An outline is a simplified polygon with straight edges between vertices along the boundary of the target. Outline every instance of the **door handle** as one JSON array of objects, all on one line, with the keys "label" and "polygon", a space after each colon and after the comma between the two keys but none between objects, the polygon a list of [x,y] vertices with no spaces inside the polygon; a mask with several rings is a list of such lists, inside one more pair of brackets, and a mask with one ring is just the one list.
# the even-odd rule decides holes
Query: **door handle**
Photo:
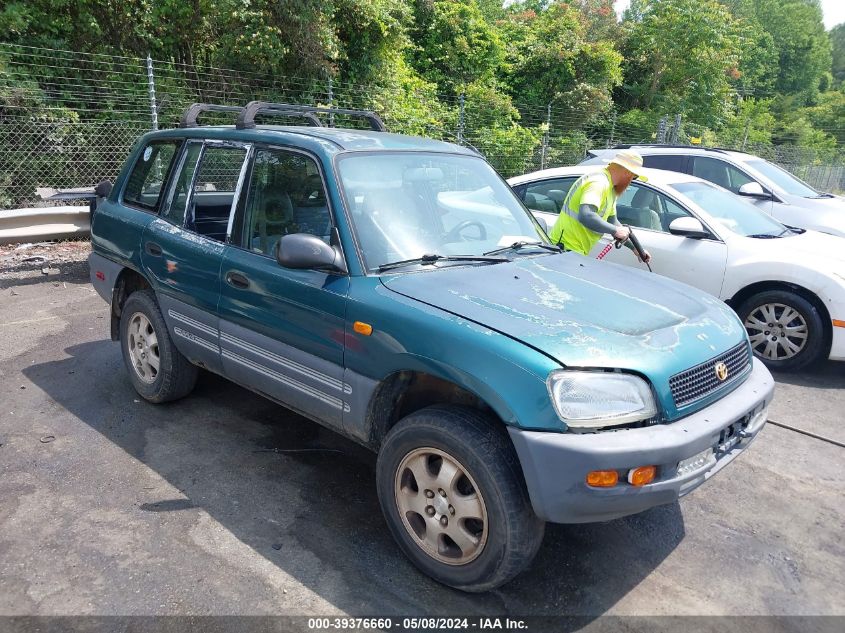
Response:
[{"label": "door handle", "polygon": [[162,255],[162,250],[161,246],[156,243],[152,242],[147,242],[145,245],[145,251],[149,254],[157,257]]},{"label": "door handle", "polygon": [[225,278],[227,283],[232,286],[239,289],[245,289],[249,287],[250,283],[248,278],[242,274],[232,271],[226,272]]}]

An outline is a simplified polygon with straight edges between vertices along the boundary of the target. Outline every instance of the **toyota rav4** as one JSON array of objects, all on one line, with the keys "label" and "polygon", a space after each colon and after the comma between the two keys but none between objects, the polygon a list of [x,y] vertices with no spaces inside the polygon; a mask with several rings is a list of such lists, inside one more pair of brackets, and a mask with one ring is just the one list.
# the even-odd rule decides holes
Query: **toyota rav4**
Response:
[{"label": "toyota rav4", "polygon": [[[91,280],[110,307],[112,340],[119,341],[130,382],[143,398],[157,404],[188,395],[201,368],[221,375],[377,451],[376,486],[386,523],[403,552],[424,572],[447,585],[474,592],[495,588],[527,567],[539,547],[546,521],[570,523],[610,520],[678,500],[728,464],[747,447],[765,424],[774,384],[766,368],[751,355],[746,331],[734,313],[717,298],[668,279],[560,251],[495,170],[472,150],[448,143],[388,133],[374,113],[253,102],[240,109],[192,105],[179,128],[146,134],[138,142],[110,191],[104,185],[92,221]],[[209,109],[236,113],[237,125],[198,125]],[[303,118],[309,125],[255,125],[258,118]],[[349,129],[327,127],[322,123],[347,117]],[[353,127],[359,119],[373,129]]]}]

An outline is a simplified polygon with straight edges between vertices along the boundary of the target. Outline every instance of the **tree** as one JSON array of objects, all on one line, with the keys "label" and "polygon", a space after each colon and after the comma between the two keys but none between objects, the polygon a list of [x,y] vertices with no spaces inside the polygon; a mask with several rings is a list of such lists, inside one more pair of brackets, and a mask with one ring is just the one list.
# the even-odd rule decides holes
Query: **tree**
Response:
[{"label": "tree", "polygon": [[823,76],[831,67],[831,42],[824,29],[822,11],[818,0],[753,0],[757,18],[762,26],[772,37],[773,44],[778,55],[779,69],[775,87],[780,93],[801,95],[804,101],[808,102],[814,99]]},{"label": "tree", "polygon": [[738,25],[727,8],[715,0],[634,0],[626,16],[625,27],[627,35],[623,50],[625,54],[625,89],[633,98],[633,106],[647,109],[656,108],[668,112],[681,112],[706,125],[715,125],[726,118],[731,109],[731,79],[739,79],[742,41],[738,34]]},{"label": "tree", "polygon": [[491,78],[502,60],[503,50],[499,34],[485,19],[475,0],[435,1],[418,0],[415,7],[416,23],[410,34],[416,47],[411,55],[412,63],[425,78],[436,83],[440,88],[453,94],[459,93],[464,85],[486,78]]},{"label": "tree", "polygon": [[501,27],[508,44],[505,79],[512,96],[521,105],[543,110],[551,102],[568,125],[575,127],[606,113],[611,105],[611,90],[621,82],[621,56],[612,43],[607,41],[594,41],[587,37],[588,21],[582,12],[566,3],[554,3],[543,11],[525,10],[515,6]]},{"label": "tree", "polygon": [[832,52],[832,73],[835,81],[840,83],[845,82],[845,23],[842,23],[832,29],[829,34]]}]

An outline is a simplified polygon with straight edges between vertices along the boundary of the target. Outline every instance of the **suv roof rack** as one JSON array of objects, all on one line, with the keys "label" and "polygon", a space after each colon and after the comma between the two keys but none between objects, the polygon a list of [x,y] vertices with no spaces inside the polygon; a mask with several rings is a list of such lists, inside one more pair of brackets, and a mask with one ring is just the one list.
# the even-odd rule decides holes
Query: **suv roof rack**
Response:
[{"label": "suv roof rack", "polygon": [[239,106],[229,106],[201,103],[193,103],[184,112],[179,125],[180,128],[192,128],[198,126],[197,119],[200,114],[211,111],[216,112],[242,112],[243,107]]},{"label": "suv roof rack", "polygon": [[387,130],[383,122],[375,112],[362,110],[297,105],[256,101],[252,101],[240,110],[236,125],[237,129],[250,129],[256,127],[255,118],[258,114],[285,115],[289,116],[296,114],[317,121],[318,125],[323,126],[315,114],[337,114],[361,117],[366,119],[374,131],[386,132]]},{"label": "suv roof rack", "polygon": [[731,152],[735,152],[746,153],[741,150],[733,149],[729,148],[711,147],[687,144],[669,144],[647,143],[635,143],[631,144],[621,144],[615,145],[610,149],[626,149],[638,147],[668,148],[687,149],[699,149],[707,151],[711,151],[724,153]]},{"label": "suv roof rack", "polygon": [[[199,126],[197,120],[200,114],[211,111],[216,112],[230,112],[243,113],[244,107],[240,106],[227,106],[212,104],[198,103],[194,103],[186,109],[180,122],[180,128],[191,128]],[[305,118],[311,126],[321,127],[322,123],[314,114],[290,109],[273,108],[273,114],[280,116],[292,116]]]}]

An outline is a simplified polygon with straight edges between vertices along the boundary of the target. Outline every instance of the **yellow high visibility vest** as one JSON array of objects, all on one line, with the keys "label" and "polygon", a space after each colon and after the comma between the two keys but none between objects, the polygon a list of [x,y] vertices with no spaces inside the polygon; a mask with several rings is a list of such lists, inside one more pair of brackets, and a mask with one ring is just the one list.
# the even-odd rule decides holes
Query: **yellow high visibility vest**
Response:
[{"label": "yellow high visibility vest", "polygon": [[609,171],[605,169],[586,174],[578,179],[571,187],[564,202],[558,219],[549,234],[553,242],[563,245],[565,249],[588,255],[602,235],[583,226],[578,219],[579,209],[582,204],[589,204],[596,207],[601,218],[606,221],[610,216],[615,215],[617,197]]}]

